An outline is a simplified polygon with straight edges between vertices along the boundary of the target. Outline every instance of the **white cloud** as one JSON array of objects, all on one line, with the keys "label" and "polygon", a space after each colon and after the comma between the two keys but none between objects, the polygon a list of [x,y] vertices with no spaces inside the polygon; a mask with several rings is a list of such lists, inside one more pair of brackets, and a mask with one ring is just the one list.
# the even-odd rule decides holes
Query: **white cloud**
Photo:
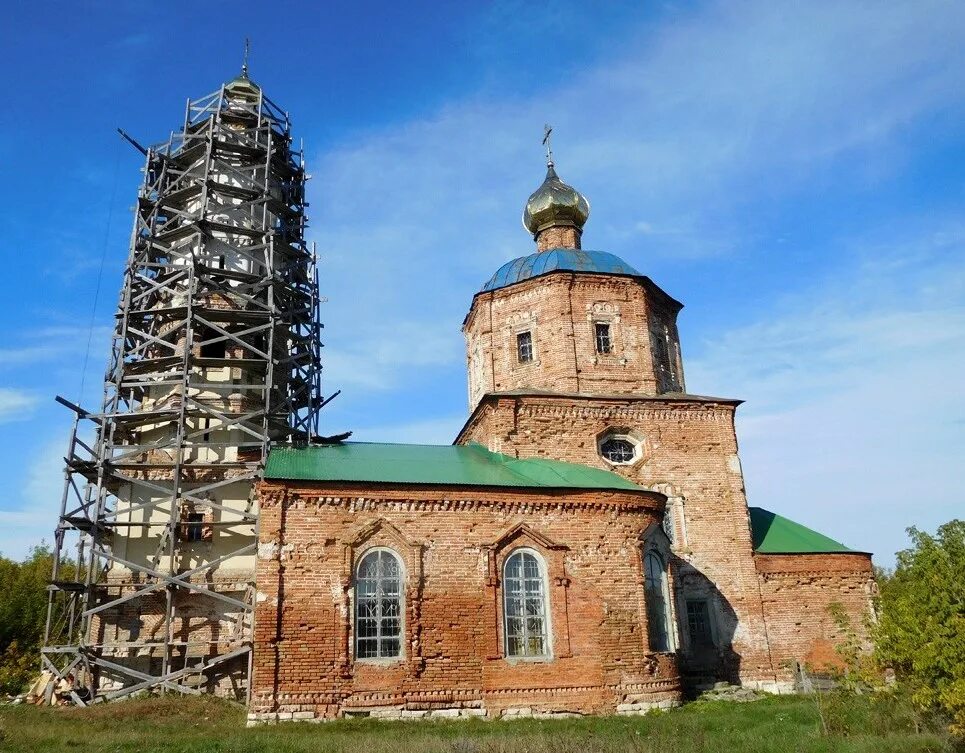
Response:
[{"label": "white cloud", "polygon": [[0,423],[23,420],[29,418],[33,410],[39,401],[36,395],[23,390],[11,388],[0,388]]},{"label": "white cloud", "polygon": [[352,337],[340,339],[337,348],[327,348],[323,355],[325,382],[340,388],[357,388],[361,390],[386,390],[395,387],[403,379],[404,373],[417,374],[419,370],[456,362],[461,354],[458,339],[438,326],[421,325],[412,321],[400,320],[389,324],[366,321],[364,328],[352,327]]},{"label": "white cloud", "polygon": [[[614,39],[605,60],[563,81],[551,81],[534,97],[468,95],[422,118],[365,133],[313,157],[310,190],[317,239],[322,249],[322,288],[332,303],[324,309],[330,384],[340,386],[337,377],[382,390],[402,386],[428,333],[434,332],[440,357],[455,367],[462,356],[458,326],[470,296],[502,262],[531,251],[532,244],[518,224],[522,203],[541,178],[539,134],[545,120],[555,123],[559,173],[589,195],[594,206],[585,245],[619,253],[639,265],[641,241],[647,258],[729,254],[754,232],[755,208],[821,179],[843,154],[862,152],[861,168],[848,170],[847,181],[877,180],[901,166],[905,156],[902,139],[918,118],[962,106],[960,82],[965,73],[965,6],[936,0],[907,4],[811,2],[789,5],[758,2],[720,3]],[[391,353],[359,345],[361,335],[384,327],[395,322]]]},{"label": "white cloud", "polygon": [[893,239],[886,250],[876,241],[863,242],[866,262],[837,270],[832,280],[816,281],[810,289],[788,298],[780,310],[765,312],[760,322],[705,337],[700,359],[688,361],[688,387],[693,391],[749,398],[739,410],[738,430],[750,504],[781,512],[839,538],[852,547],[875,550],[880,562],[893,563],[893,553],[906,545],[904,529],[912,524],[931,529],[965,510],[965,383],[958,377],[965,372],[965,235],[956,223],[933,234],[909,228],[910,240]]},{"label": "white cloud", "polygon": [[91,350],[98,358],[102,357],[105,343],[109,343],[111,331],[108,327],[99,326],[95,328],[66,326],[49,326],[18,334],[22,345],[0,349],[0,368],[12,368],[26,366],[68,358],[75,359],[87,349],[88,339],[91,344]]},{"label": "white cloud", "polygon": [[66,443],[66,437],[58,437],[41,446],[34,460],[26,469],[23,480],[22,505],[17,509],[0,511],[0,554],[16,559],[24,557],[32,547],[44,541],[52,543],[52,534],[56,525],[63,488],[63,455]]}]

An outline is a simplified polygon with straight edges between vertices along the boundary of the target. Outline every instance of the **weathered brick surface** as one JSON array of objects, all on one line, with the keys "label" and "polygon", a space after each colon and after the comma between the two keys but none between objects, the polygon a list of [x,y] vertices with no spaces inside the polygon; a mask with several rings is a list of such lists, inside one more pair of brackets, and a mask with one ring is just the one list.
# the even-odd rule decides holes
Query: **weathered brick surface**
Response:
[{"label": "weathered brick surface", "polygon": [[580,249],[582,231],[576,227],[563,225],[565,226],[552,226],[541,231],[536,235],[537,251],[545,251],[558,248]]},{"label": "weathered brick surface", "polygon": [[[456,443],[479,442],[493,450],[521,457],[547,457],[607,468],[668,496],[677,561],[677,614],[684,617],[688,600],[706,600],[711,608],[716,651],[690,646],[686,620],[679,625],[682,666],[698,678],[738,679],[764,687],[786,687],[791,677],[786,667],[790,659],[803,660],[828,636],[824,621],[812,613],[820,608],[825,616],[834,594],[843,591],[842,603],[857,626],[868,610],[868,570],[843,576],[834,557],[816,557],[807,567],[827,579],[812,587],[806,576],[768,596],[779,577],[759,572],[754,557],[746,499],[734,425],[737,401],[685,396],[676,317],[680,305],[647,279],[583,273],[557,272],[476,296],[465,322],[471,415]],[[598,442],[608,432],[631,434],[642,442],[640,457],[631,465],[611,465],[600,456]],[[614,352],[603,356],[595,351],[594,322],[609,322]],[[517,361],[516,333],[531,331],[535,357],[529,364]]]},{"label": "weathered brick surface", "polygon": [[[576,393],[656,394],[684,389],[675,318],[680,305],[647,279],[609,275],[556,272],[501,289],[476,295],[464,325],[467,344],[470,408],[474,407],[485,393],[527,388]],[[594,322],[609,322],[614,347],[610,354],[596,353]],[[532,332],[534,351],[533,362],[518,363],[515,335],[524,331]]]},{"label": "weathered brick surface", "polygon": [[[644,277],[556,272],[475,297],[465,322],[471,415],[456,443],[476,442],[518,457],[548,457],[614,470],[651,491],[637,493],[423,488],[265,483],[260,486],[261,517],[251,718],[253,722],[359,714],[393,718],[487,715],[532,716],[573,712],[639,713],[680,700],[681,670],[692,679],[730,679],[772,689],[788,688],[794,662],[826,663],[838,639],[828,609],[838,603],[860,629],[873,587],[868,555],[755,555],[734,425],[737,401],[686,395],[676,325],[680,305]],[[404,656],[400,661],[377,663],[354,660],[352,630],[354,565],[373,545],[393,548],[406,565]],[[520,543],[539,551],[548,565],[552,660],[512,661],[502,657],[501,570],[503,559]],[[678,653],[650,652],[641,558],[642,534],[662,546],[671,568],[669,613],[677,626],[672,642]],[[600,456],[599,441],[608,433],[629,434],[640,443],[639,457],[631,464],[614,466]],[[688,604],[708,604],[714,646],[692,645],[688,630]],[[613,352],[598,354],[594,334],[596,322],[609,323]],[[531,332],[534,360],[521,364],[517,358],[516,335]],[[656,529],[667,512],[673,548]]]},{"label": "weathered brick surface", "polygon": [[[262,483],[252,710],[257,715],[308,712],[324,718],[360,712],[393,716],[406,712],[455,709],[457,713],[500,713],[615,712],[620,705],[643,708],[677,702],[681,690],[674,656],[649,651],[643,585],[641,537],[659,522],[664,498],[652,493],[519,490],[320,486],[295,483],[284,485]],[[400,555],[405,569],[404,659],[386,663],[355,660],[352,641],[353,571],[360,557],[373,546],[389,547]],[[504,558],[519,545],[537,550],[547,564],[552,651],[551,661],[516,661],[503,658],[501,574]]]},{"label": "weathered brick surface", "polygon": [[[94,614],[88,638],[89,645],[98,647],[100,655],[120,666],[138,672],[160,675],[163,668],[165,635],[167,630],[165,592],[161,590]],[[250,644],[245,629],[248,619],[240,609],[183,589],[175,592],[173,598],[173,616],[170,622],[171,637],[168,671],[177,671],[198,666],[216,656]],[[211,693],[237,699],[244,698],[247,685],[247,657],[242,656],[219,664],[217,672],[197,673],[189,678],[189,684]],[[206,580],[195,578],[194,582],[238,600],[246,599],[247,582],[252,579],[253,573],[235,573],[236,577],[217,577]],[[102,690],[133,684],[132,675],[122,670],[102,669],[97,680]],[[128,577],[123,583],[112,580],[100,592],[99,604],[133,593],[135,588]]]},{"label": "weathered brick surface", "polygon": [[[679,613],[684,615],[686,598],[707,598],[715,612],[715,630],[723,645],[716,656],[701,655],[698,668],[711,671],[721,678],[773,682],[777,680],[770,659],[753,555],[747,507],[733,421],[736,401],[689,400],[654,397],[577,398],[562,396],[491,396],[485,397],[456,442],[478,441],[505,453],[521,457],[550,457],[610,469],[646,487],[658,490],[670,497],[674,526],[675,551],[681,561],[678,582]],[[636,464],[624,466],[607,463],[598,453],[597,438],[610,429],[631,430],[643,437],[643,456]],[[685,629],[680,630],[683,653],[690,653]]]},{"label": "weathered brick surface", "polygon": [[[870,602],[876,587],[874,582],[870,555],[861,553],[847,554],[811,554],[755,555],[755,561],[760,576],[761,592],[773,659],[784,675],[795,662],[801,662],[819,671],[828,666],[840,666],[841,658],[835,648],[847,638],[846,631],[851,628],[860,636],[865,634],[865,621],[870,615]],[[832,617],[829,608],[836,604],[848,618],[850,626],[843,629]]]}]

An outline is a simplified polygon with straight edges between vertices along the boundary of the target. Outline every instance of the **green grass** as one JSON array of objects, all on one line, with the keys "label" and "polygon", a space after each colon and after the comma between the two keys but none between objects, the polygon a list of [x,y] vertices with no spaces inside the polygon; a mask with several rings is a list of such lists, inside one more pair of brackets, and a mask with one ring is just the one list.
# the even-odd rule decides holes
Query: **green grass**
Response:
[{"label": "green grass", "polygon": [[313,752],[387,753],[398,751],[421,753],[680,753],[735,751],[742,753],[800,752],[909,753],[956,750],[951,740],[939,729],[915,732],[915,717],[892,703],[862,696],[823,699],[824,719],[832,732],[825,736],[815,701],[804,697],[774,697],[752,703],[698,702],[674,711],[638,717],[574,718],[553,720],[381,722],[367,719],[341,720],[325,724],[291,723],[245,729],[243,708],[211,698],[167,697],[127,701],[88,709],[0,706],[0,752],[154,753],[159,752],[200,753]]}]

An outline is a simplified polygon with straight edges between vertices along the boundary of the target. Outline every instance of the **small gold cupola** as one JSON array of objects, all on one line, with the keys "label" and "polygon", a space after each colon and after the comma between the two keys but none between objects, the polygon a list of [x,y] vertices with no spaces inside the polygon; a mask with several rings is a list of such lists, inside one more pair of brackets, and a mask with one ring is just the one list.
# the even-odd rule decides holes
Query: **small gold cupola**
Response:
[{"label": "small gold cupola", "polygon": [[582,230],[590,211],[589,202],[580,192],[560,179],[555,170],[550,143],[551,126],[546,125],[543,142],[546,147],[547,173],[544,182],[528,199],[523,215],[523,225],[533,236],[539,252],[557,248],[581,249]]}]

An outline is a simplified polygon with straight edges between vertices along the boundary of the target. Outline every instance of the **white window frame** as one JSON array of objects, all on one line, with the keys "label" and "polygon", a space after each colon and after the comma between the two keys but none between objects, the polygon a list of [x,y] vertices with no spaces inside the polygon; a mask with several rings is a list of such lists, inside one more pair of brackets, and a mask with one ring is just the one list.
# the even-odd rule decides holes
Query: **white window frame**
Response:
[{"label": "white window frame", "polygon": [[[406,628],[405,619],[406,597],[406,573],[404,560],[399,553],[388,547],[372,547],[359,554],[353,572],[352,639],[353,655],[356,661],[370,663],[393,663],[403,660],[405,656],[405,642]],[[359,642],[361,638],[358,633],[359,610],[362,600],[359,595],[358,583],[360,570],[363,562],[370,556],[386,552],[396,560],[398,567],[398,609],[399,631],[398,636],[399,646],[398,653],[392,656],[381,656],[381,621],[386,618],[381,616],[376,617],[377,631],[375,639],[377,652],[376,656],[359,656]],[[370,636],[365,639],[370,640]]]},{"label": "white window frame", "polygon": [[[593,325],[594,351],[597,356],[611,356],[615,355],[616,349],[614,339],[614,329],[613,322],[608,319],[594,319],[592,323]],[[606,333],[606,337],[608,345],[608,350],[604,351],[600,350],[599,345],[599,336],[597,328],[604,325],[607,328]]]},{"label": "white window frame", "polygon": [[[536,348],[535,337],[533,328],[521,329],[513,333],[513,345],[515,353],[515,361],[517,365],[527,365],[535,363],[536,359]],[[530,335],[529,336],[530,357],[526,360],[520,359],[520,337],[526,334]]]},{"label": "white window frame", "polygon": [[[643,455],[643,442],[638,438],[629,433],[615,431],[603,433],[598,439],[597,446],[598,453],[602,459],[610,465],[619,466],[627,466],[632,465],[639,461]],[[603,445],[607,442],[613,440],[620,440],[625,441],[633,446],[633,456],[630,460],[624,461],[616,461],[612,460],[605,455],[603,449]]]},{"label": "white window frame", "polygon": [[[648,635],[648,642],[653,650],[660,653],[670,653],[676,650],[672,613],[667,564],[666,558],[663,553],[654,548],[648,548],[643,551],[644,583],[644,593],[647,609]],[[653,579],[649,565],[651,558],[655,558],[659,564],[660,571],[657,592],[662,602],[663,628],[666,644],[665,648],[656,649],[652,647],[653,639],[652,610],[650,598],[655,589],[649,584]]]},{"label": "white window frame", "polygon": [[[518,547],[507,553],[503,561],[502,570],[502,606],[503,652],[504,658],[510,662],[527,661],[543,662],[552,660],[553,656],[552,623],[550,611],[548,571],[545,560],[539,552],[529,547]],[[544,652],[540,654],[528,654],[516,655],[510,654],[509,645],[508,605],[509,595],[507,569],[511,559],[518,555],[530,555],[535,559],[538,568],[541,587],[543,630],[543,644]],[[526,596],[524,585],[521,598],[524,612]],[[524,616],[523,630],[524,646],[526,633]]]}]

